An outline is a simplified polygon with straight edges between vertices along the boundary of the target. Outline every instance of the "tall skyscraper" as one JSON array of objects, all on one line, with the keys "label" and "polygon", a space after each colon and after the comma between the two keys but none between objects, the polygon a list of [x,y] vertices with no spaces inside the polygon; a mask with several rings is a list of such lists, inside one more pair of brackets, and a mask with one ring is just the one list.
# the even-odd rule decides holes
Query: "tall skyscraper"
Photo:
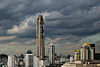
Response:
[{"label": "tall skyscraper", "polygon": [[51,64],[55,64],[55,46],[52,44],[50,44],[49,49],[49,63]]},{"label": "tall skyscraper", "polygon": [[36,39],[37,48],[37,52],[35,53],[37,53],[37,57],[41,58],[39,59],[44,59],[45,53],[44,38],[44,23],[42,15],[39,15],[37,21],[37,26]]},{"label": "tall skyscraper", "polygon": [[8,56],[8,67],[16,67],[15,64],[15,56]]}]

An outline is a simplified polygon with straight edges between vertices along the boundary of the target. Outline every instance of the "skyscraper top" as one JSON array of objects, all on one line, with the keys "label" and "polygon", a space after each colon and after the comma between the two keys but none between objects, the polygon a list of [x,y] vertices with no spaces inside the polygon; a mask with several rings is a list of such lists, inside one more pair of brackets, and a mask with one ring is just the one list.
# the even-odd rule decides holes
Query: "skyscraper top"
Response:
[{"label": "skyscraper top", "polygon": [[43,17],[44,16],[40,15],[38,16],[38,20],[42,20],[43,22]]},{"label": "skyscraper top", "polygon": [[40,15],[38,16],[38,20],[42,21],[40,23],[40,24],[44,24],[43,17],[44,16]]},{"label": "skyscraper top", "polygon": [[41,15],[39,15],[37,19],[37,24],[36,28],[37,26],[36,31],[37,29],[36,38],[37,50],[37,57],[41,58],[39,59],[44,59],[45,55],[45,51],[44,40],[44,25],[43,16]]}]

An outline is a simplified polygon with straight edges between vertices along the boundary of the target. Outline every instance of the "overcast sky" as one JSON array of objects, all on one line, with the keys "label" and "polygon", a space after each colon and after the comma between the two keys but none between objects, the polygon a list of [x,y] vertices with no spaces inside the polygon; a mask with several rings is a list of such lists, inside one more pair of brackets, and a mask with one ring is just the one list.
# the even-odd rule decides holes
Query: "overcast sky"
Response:
[{"label": "overcast sky", "polygon": [[[0,43],[1,45],[9,47],[14,45],[23,46],[23,47],[35,45],[36,26],[36,23],[38,15],[43,15],[45,23],[45,38],[47,43],[48,41],[46,40],[54,39],[55,44],[59,43],[64,45],[66,44],[70,44],[70,42],[78,43],[80,40],[83,41],[84,41],[84,37],[87,39],[91,38],[91,39],[95,37],[95,39],[91,41],[94,43],[96,43],[100,41],[99,37],[98,40],[97,37],[100,36],[100,0],[58,0],[22,0],[0,0]],[[64,43],[67,42],[68,40],[68,43]],[[5,49],[4,52],[5,54]],[[90,40],[89,42],[91,42]],[[6,48],[8,49],[10,48]]]}]

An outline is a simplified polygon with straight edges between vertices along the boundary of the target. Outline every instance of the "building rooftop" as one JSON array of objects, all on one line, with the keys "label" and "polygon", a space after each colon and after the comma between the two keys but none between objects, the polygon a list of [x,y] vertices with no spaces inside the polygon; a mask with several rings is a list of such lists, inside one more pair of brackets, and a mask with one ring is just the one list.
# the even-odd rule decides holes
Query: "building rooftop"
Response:
[{"label": "building rooftop", "polygon": [[84,43],[83,46],[90,46],[90,44],[86,43]]}]

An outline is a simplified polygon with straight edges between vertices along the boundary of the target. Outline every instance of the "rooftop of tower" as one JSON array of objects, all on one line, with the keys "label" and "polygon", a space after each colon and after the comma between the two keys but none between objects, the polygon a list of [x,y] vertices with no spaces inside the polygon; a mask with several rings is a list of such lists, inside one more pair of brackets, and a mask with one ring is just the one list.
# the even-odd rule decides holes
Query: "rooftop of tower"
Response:
[{"label": "rooftop of tower", "polygon": [[38,16],[38,20],[42,20],[43,22],[43,17],[44,16],[40,15]]},{"label": "rooftop of tower", "polygon": [[84,43],[83,46],[90,46],[90,44],[86,43]]},{"label": "rooftop of tower", "polygon": [[74,51],[76,52],[80,52],[80,50],[78,49],[76,50]]}]

